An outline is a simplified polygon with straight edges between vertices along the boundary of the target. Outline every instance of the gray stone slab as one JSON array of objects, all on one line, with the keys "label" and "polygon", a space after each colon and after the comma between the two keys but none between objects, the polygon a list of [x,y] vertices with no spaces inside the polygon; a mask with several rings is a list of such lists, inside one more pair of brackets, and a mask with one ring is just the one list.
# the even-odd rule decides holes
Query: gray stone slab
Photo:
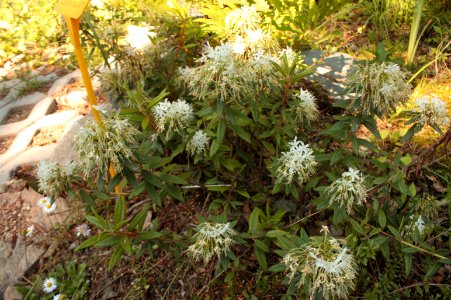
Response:
[{"label": "gray stone slab", "polygon": [[55,81],[50,89],[49,88],[48,94],[50,97],[61,92],[66,85],[72,80],[80,80],[81,78],[81,72],[78,68],[77,70],[70,73],[62,77]]},{"label": "gray stone slab", "polygon": [[314,68],[315,73],[308,76],[305,79],[316,82],[322,86],[324,90],[328,92],[336,100],[346,100],[353,95],[347,95],[345,92],[345,83],[348,72],[355,60],[350,55],[343,53],[337,53],[330,55],[321,50],[311,50],[302,52],[304,61],[307,65],[311,65],[323,58],[323,61]]},{"label": "gray stone slab", "polygon": [[0,155],[0,166],[7,164],[11,159],[27,149],[27,148],[35,134],[37,130],[42,128],[54,126],[59,125],[64,125],[68,123],[78,116],[78,112],[73,110],[71,111],[65,111],[48,115],[42,118],[30,126],[23,130],[18,134],[9,148],[4,154]]},{"label": "gray stone slab", "polygon": [[27,164],[36,163],[42,160],[47,160],[51,158],[56,148],[56,144],[50,144],[45,146],[39,147],[34,147],[27,150],[19,154],[6,164],[0,168],[0,185],[5,183],[9,179],[11,171],[20,165]]},{"label": "gray stone slab", "polygon": [[40,101],[45,98],[45,94],[41,93],[34,93],[23,97],[16,101],[8,104],[7,105],[0,108],[0,123],[7,117],[9,112],[13,109],[18,107],[32,105],[37,103]]}]

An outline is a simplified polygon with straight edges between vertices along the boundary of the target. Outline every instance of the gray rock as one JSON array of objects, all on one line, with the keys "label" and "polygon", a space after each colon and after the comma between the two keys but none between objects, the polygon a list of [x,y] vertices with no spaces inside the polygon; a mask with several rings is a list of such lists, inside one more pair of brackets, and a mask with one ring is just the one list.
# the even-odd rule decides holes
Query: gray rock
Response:
[{"label": "gray rock", "polygon": [[350,55],[343,53],[336,53],[328,56],[326,52],[319,50],[302,51],[304,62],[308,65],[314,64],[314,60],[319,60],[324,57],[323,62],[319,63],[314,70],[316,72],[306,77],[306,79],[311,81],[316,82],[322,86],[324,90],[328,92],[335,100],[346,100],[353,96],[345,93],[345,83],[348,72],[355,60]]},{"label": "gray rock", "polygon": [[5,291],[4,296],[4,300],[19,300],[23,299],[22,295],[20,294],[14,286],[8,286]]},{"label": "gray rock", "polygon": [[32,244],[27,246],[24,238],[20,236],[14,248],[11,241],[0,240],[0,265],[2,266],[2,270],[0,273],[0,295],[4,293],[8,286],[15,284],[19,278],[23,276],[26,271],[39,259],[45,250]]}]

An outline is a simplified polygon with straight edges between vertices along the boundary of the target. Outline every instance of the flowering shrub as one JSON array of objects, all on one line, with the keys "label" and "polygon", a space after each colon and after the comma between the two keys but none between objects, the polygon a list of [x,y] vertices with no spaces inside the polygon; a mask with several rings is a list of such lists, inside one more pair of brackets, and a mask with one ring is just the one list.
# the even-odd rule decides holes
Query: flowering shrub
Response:
[{"label": "flowering shrub", "polygon": [[[223,20],[226,29],[222,40],[208,31],[213,23],[204,19],[193,21],[188,12],[173,1],[170,20],[161,22],[160,32],[170,32],[167,39],[157,34],[154,38],[164,40],[167,46],[152,44],[159,56],[146,71],[138,72],[128,66],[131,62],[140,69],[149,58],[139,51],[131,53],[130,60],[118,61],[114,78],[103,76],[101,80],[111,100],[116,100],[116,112],[105,114],[101,124],[89,123],[79,132],[74,142],[80,159],[75,172],[84,175],[86,187],[67,184],[67,192],[86,206],[88,226],[80,225],[74,231],[82,241],[77,252],[93,246],[112,248],[108,269],[113,269],[123,257],[149,259],[164,253],[179,263],[180,269],[201,267],[212,279],[224,275],[229,293],[238,298],[234,286],[245,275],[253,284],[249,291],[262,294],[262,282],[283,288],[283,296],[267,293],[277,298],[345,299],[352,296],[372,298],[376,279],[369,279],[368,270],[392,270],[392,259],[405,263],[404,276],[410,280],[431,280],[440,266],[447,263],[449,254],[448,235],[443,236],[435,229],[450,222],[445,212],[448,202],[441,193],[434,194],[434,200],[410,170],[413,160],[399,138],[392,143],[383,141],[375,118],[385,116],[408,100],[411,88],[401,67],[393,63],[362,63],[353,67],[347,82],[352,98],[348,103],[332,103],[304,81],[312,68],[304,64],[300,52],[288,47],[282,50],[273,38],[271,47],[252,41],[271,38],[266,27],[257,25],[263,17],[256,8],[231,3]],[[425,103],[415,123],[443,125],[441,105]],[[193,206],[189,221],[183,222],[182,212],[169,220],[160,217],[179,202]],[[42,181],[54,186],[45,190],[62,192],[63,188],[44,177]],[[329,225],[330,232],[317,236],[323,224]],[[449,175],[434,175],[428,177],[438,181]],[[108,175],[111,165],[118,172],[113,176]],[[431,118],[430,110],[441,117]],[[429,203],[432,209],[422,211]],[[434,217],[441,212],[442,219]]]}]

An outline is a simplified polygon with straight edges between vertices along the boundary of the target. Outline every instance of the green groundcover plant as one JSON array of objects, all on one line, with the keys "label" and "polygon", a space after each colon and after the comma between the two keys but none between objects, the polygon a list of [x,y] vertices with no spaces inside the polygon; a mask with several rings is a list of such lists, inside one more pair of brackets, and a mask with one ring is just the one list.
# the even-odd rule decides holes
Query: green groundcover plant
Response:
[{"label": "green groundcover plant", "polygon": [[[89,123],[80,128],[75,143],[78,161],[65,167],[44,161],[38,168],[39,188],[49,197],[41,207],[51,213],[54,199],[63,193],[85,206],[90,229],[85,225],[77,231],[87,238],[78,246],[77,251],[92,247],[108,247],[112,250],[109,265],[111,271],[123,256],[139,256],[152,253],[157,247],[182,260],[214,265],[216,274],[220,274],[252,256],[257,260],[260,270],[272,278],[282,275],[285,287],[284,300],[297,296],[304,299],[346,299],[352,294],[370,299],[384,299],[393,292],[396,299],[426,295],[431,299],[451,296],[449,286],[435,277],[440,268],[450,263],[449,221],[451,212],[449,192],[440,193],[427,189],[411,168],[416,161],[409,152],[408,140],[424,126],[431,126],[442,135],[449,122],[444,104],[436,97],[418,100],[418,109],[412,112],[411,129],[403,136],[381,136],[376,119],[385,117],[409,99],[411,88],[400,65],[388,62],[358,62],[350,71],[347,91],[352,97],[351,101],[332,103],[302,86],[304,78],[313,68],[304,64],[300,53],[289,47],[281,47],[272,33],[274,29],[262,21],[264,14],[259,11],[260,5],[221,3],[227,9],[221,34],[211,28],[221,23],[193,15],[189,6],[179,6],[177,1],[156,2],[154,9],[161,9],[152,18],[157,27],[151,37],[147,30],[142,38],[150,43],[139,49],[131,44],[118,45],[116,62],[103,70],[100,74],[103,91],[115,104],[115,108],[96,107],[103,115],[103,124]],[[146,220],[152,211],[159,211],[165,201],[183,201],[190,197],[209,206],[192,227],[178,233],[160,229],[158,219]],[[446,185],[451,179],[449,173],[424,167],[424,172],[434,174]],[[129,208],[144,196],[151,200],[141,202],[138,210]],[[109,177],[110,165],[118,172],[113,178]],[[400,288],[416,282],[413,290]],[[88,189],[75,188],[82,182]],[[253,249],[249,253],[238,249]]]}]

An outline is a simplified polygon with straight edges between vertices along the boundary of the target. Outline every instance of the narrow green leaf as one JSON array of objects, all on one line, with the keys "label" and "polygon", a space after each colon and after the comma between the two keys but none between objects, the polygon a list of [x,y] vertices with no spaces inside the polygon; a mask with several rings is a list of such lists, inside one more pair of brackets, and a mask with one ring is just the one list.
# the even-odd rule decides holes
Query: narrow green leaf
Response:
[{"label": "narrow green leaf", "polygon": [[124,251],[124,250],[121,245],[117,245],[111,257],[110,258],[108,266],[108,270],[111,271],[118,262],[122,255]]},{"label": "narrow green leaf", "polygon": [[118,230],[117,225],[123,221],[124,221],[125,217],[125,199],[122,197],[118,197],[120,198],[116,200],[114,211],[114,218],[113,216],[114,224]]}]

